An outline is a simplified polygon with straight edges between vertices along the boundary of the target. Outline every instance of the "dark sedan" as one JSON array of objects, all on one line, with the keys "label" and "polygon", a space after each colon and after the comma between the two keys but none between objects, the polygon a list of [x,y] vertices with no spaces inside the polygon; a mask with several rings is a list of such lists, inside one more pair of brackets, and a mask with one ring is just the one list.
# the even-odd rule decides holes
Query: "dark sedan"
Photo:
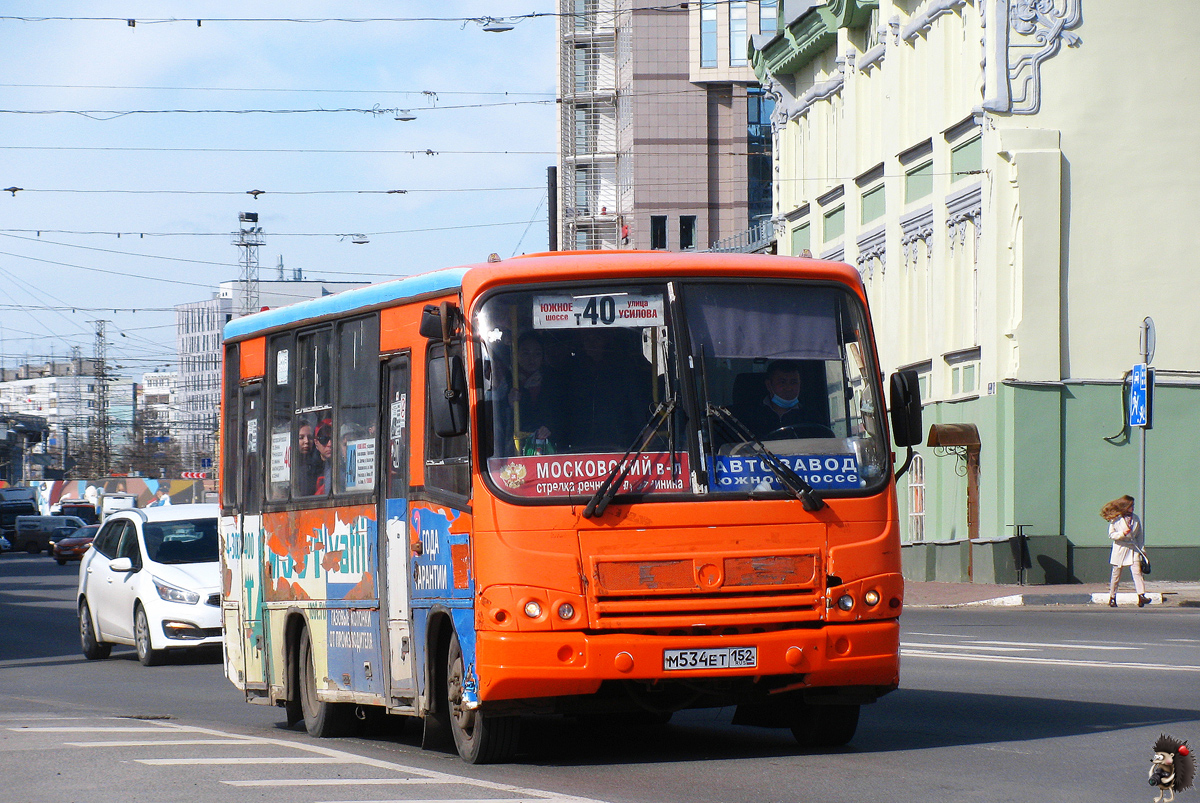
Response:
[{"label": "dark sedan", "polygon": [[51,549],[53,556],[60,565],[64,565],[69,561],[79,561],[90,546],[100,526],[95,524],[76,529],[64,537],[54,540]]}]

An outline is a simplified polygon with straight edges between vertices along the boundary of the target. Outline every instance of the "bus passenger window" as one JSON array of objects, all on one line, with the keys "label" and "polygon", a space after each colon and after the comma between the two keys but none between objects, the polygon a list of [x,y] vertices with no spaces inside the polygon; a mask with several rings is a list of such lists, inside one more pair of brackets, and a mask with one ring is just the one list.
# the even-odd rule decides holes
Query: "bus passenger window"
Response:
[{"label": "bus passenger window", "polygon": [[329,355],[332,331],[328,326],[321,329],[301,333],[296,340],[292,383],[295,395],[292,425],[295,431],[296,456],[292,462],[295,467],[295,483],[292,497],[327,496],[332,490],[332,473],[331,462],[334,445],[332,396],[333,378]]},{"label": "bus passenger window", "polygon": [[273,337],[270,342],[267,368],[270,379],[268,385],[270,396],[270,429],[268,487],[268,501],[284,501],[288,500],[291,483],[292,448],[294,408],[293,390],[294,386],[291,368],[291,333]]},{"label": "bus passenger window", "polygon": [[377,315],[346,322],[340,325],[338,337],[338,431],[335,470],[337,492],[356,492],[373,490],[375,486],[378,419],[379,372],[379,327]]},{"label": "bus passenger window", "polygon": [[[471,489],[469,439],[467,434],[445,438],[439,437],[434,431],[430,410],[433,402],[427,395],[425,436],[425,484],[428,489],[437,489],[462,497],[470,497]],[[428,377],[429,362],[445,359],[444,346],[439,342],[430,341],[427,352],[426,373]],[[451,348],[451,356],[461,355],[461,345],[455,343]]]}]

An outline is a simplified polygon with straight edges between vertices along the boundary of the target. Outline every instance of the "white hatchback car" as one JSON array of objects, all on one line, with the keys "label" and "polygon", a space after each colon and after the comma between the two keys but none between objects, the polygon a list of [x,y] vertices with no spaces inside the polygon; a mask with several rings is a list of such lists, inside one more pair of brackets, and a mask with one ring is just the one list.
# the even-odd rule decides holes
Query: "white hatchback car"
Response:
[{"label": "white hatchback car", "polygon": [[162,662],[168,649],[203,647],[222,644],[221,597],[217,504],[189,504],[125,510],[109,515],[81,560],[77,600],[82,650],[87,659],[108,658],[113,644],[134,645],[141,664],[149,666]]}]

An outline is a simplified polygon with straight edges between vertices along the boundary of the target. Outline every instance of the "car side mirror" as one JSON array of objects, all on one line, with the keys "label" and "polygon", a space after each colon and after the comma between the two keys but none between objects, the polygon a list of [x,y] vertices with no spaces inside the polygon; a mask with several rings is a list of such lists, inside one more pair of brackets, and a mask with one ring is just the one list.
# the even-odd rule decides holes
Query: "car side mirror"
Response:
[{"label": "car side mirror", "polygon": [[127,557],[123,557],[113,560],[109,565],[110,571],[117,573],[128,573],[134,571],[133,561]]},{"label": "car side mirror", "polygon": [[902,371],[892,374],[890,382],[890,400],[889,409],[893,439],[897,445],[906,447],[919,444],[922,439],[922,409],[918,376],[916,371]]}]

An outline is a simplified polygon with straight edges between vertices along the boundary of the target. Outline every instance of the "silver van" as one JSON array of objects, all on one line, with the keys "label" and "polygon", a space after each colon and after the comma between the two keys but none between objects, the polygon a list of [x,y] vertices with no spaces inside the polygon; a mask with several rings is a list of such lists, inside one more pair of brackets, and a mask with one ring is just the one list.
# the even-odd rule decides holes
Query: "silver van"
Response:
[{"label": "silver van", "polygon": [[12,540],[14,550],[24,550],[32,554],[37,554],[51,548],[51,542],[85,525],[84,519],[74,516],[65,516],[61,515],[47,516],[16,516],[14,534]]}]

